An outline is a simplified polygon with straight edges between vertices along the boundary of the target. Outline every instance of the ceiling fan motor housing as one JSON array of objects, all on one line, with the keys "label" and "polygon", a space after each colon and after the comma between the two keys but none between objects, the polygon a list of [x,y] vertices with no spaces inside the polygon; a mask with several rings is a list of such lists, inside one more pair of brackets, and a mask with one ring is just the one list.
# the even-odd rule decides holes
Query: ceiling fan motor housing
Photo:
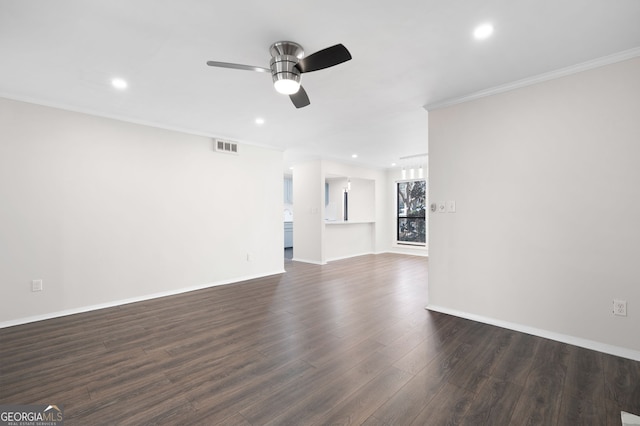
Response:
[{"label": "ceiling fan motor housing", "polygon": [[297,57],[290,55],[280,55],[271,59],[270,64],[274,84],[277,80],[293,80],[299,83],[300,79],[300,71],[295,66],[299,61]]},{"label": "ceiling fan motor housing", "polygon": [[270,51],[272,58],[270,62],[270,66],[274,83],[280,80],[292,80],[299,84],[300,80],[300,71],[295,67],[296,65],[304,55],[304,50],[299,44],[288,41],[279,41],[270,46]]}]

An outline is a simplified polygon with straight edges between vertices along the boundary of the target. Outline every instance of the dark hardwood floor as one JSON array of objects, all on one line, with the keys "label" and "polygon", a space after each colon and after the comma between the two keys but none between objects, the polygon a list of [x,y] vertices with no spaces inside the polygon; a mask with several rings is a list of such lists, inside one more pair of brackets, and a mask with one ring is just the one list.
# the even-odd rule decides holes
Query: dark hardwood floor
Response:
[{"label": "dark hardwood floor", "polygon": [[66,425],[158,424],[193,425],[360,425],[620,425],[620,410],[640,414],[640,363],[540,338],[425,310],[428,262],[426,258],[388,254],[357,257],[320,266],[286,261],[287,274],[13,327],[0,330],[0,404],[64,404]]}]

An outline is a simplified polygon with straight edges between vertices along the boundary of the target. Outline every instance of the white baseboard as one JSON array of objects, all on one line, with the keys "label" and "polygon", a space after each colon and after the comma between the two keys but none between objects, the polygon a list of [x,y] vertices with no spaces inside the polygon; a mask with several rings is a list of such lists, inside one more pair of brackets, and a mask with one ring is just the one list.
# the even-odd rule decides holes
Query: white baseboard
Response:
[{"label": "white baseboard", "polygon": [[331,258],[326,260],[327,263],[330,262],[348,259],[356,257],[374,254],[373,252],[362,252],[364,253],[353,254],[345,256]]},{"label": "white baseboard", "polygon": [[520,332],[537,336],[605,353],[633,360],[640,361],[640,352],[630,349],[591,340],[563,334],[515,323],[500,320],[493,318],[447,308],[431,304],[428,304],[425,309],[455,316]]},{"label": "white baseboard", "polygon": [[300,258],[295,258],[295,257],[291,260],[293,261],[305,263],[308,263],[318,265],[325,265],[326,263],[325,261],[324,263],[322,262],[313,260],[309,260]]},{"label": "white baseboard", "polygon": [[421,251],[423,252],[417,251],[410,251],[392,248],[381,253],[388,253],[397,254],[408,255],[424,257],[429,257],[428,255],[428,251]]},{"label": "white baseboard", "polygon": [[366,252],[344,256],[332,258],[327,259],[324,263],[319,261],[309,260],[298,258],[294,258],[290,260],[294,261],[319,265],[325,265],[330,262],[348,259],[361,256],[370,255],[378,255],[387,253],[396,254],[417,256],[424,257],[429,257],[427,252],[422,253],[416,252],[411,252],[388,250],[376,252]]},{"label": "white baseboard", "polygon": [[285,273],[284,269],[279,271],[236,278],[209,283],[156,293],[124,299],[93,305],[59,311],[2,322],[0,322],[0,328],[4,328],[34,322],[46,320],[70,315],[129,304],[158,298],[180,294],[212,287],[237,283],[254,279]]}]

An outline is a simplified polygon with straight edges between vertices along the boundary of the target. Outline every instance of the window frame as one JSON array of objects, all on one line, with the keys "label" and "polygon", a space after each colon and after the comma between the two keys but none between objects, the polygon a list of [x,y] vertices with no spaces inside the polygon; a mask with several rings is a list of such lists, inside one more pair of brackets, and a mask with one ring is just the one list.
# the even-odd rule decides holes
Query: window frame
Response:
[{"label": "window frame", "polygon": [[[396,221],[396,244],[401,245],[409,245],[413,246],[426,247],[426,236],[427,216],[426,212],[427,206],[427,188],[426,179],[422,178],[423,179],[405,179],[396,181],[395,191],[396,207],[395,211]],[[417,214],[406,213],[402,214],[401,211],[401,204],[403,204],[401,196],[401,185],[411,184],[417,182],[424,182],[424,190],[422,212]],[[425,241],[405,240],[402,239],[402,229],[401,224],[412,223],[422,223],[422,239]],[[420,225],[412,225],[413,229],[420,228]]]}]

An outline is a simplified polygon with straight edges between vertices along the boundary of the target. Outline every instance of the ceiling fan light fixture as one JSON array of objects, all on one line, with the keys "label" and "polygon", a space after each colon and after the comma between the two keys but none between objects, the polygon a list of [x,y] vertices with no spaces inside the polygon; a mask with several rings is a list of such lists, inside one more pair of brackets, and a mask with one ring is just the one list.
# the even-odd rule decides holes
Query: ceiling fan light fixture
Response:
[{"label": "ceiling fan light fixture", "polygon": [[284,54],[282,55],[272,57],[270,64],[275,90],[281,94],[290,95],[297,93],[300,88],[300,73],[296,66],[298,62],[298,57],[291,55]]},{"label": "ceiling fan light fixture", "polygon": [[293,79],[285,79],[287,78],[279,79],[274,81],[274,87],[277,92],[282,94],[289,95],[297,93],[300,88],[299,76],[297,80]]},{"label": "ceiling fan light fixture", "polygon": [[208,66],[262,72],[271,72],[275,90],[281,94],[288,95],[293,104],[297,108],[303,108],[310,104],[309,98],[305,90],[300,84],[301,74],[325,69],[342,63],[352,59],[351,55],[344,45],[337,44],[318,51],[308,56],[304,56],[304,50],[299,44],[289,41],[279,41],[271,45],[270,49],[271,59],[269,68],[225,62],[211,61],[206,62]]}]

